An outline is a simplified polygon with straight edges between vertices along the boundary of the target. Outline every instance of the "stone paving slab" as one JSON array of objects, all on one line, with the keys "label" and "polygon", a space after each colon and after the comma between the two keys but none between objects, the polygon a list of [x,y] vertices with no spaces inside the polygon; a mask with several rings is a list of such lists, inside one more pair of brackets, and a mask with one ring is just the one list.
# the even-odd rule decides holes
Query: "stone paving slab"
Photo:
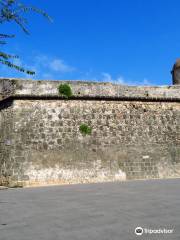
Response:
[{"label": "stone paving slab", "polygon": [[[0,240],[129,240],[140,239],[147,240],[154,239],[159,240],[163,239],[174,240],[180,240],[180,179],[172,179],[170,180],[131,181],[115,183],[92,184],[76,185],[60,186],[37,188],[15,189],[7,189],[7,191],[0,191]],[[173,233],[165,234],[157,234],[151,233],[140,236],[136,236],[134,231],[137,226],[148,229],[173,229]]]}]

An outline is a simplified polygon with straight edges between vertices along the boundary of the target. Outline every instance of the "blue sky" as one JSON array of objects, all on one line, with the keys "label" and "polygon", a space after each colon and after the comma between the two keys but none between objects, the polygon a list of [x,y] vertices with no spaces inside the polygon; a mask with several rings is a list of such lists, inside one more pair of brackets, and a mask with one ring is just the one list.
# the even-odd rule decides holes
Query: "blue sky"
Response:
[{"label": "blue sky", "polygon": [[[1,32],[9,34],[16,34],[16,38],[9,40],[7,45],[3,49],[5,52],[18,54],[21,58],[16,62],[19,64],[36,71],[35,79],[53,79],[57,80],[66,79],[72,79],[100,81],[108,81],[131,85],[167,85],[171,84],[171,76],[170,71],[174,62],[180,55],[180,31],[179,20],[180,0],[153,0],[149,1],[141,0],[56,0],[28,0],[22,2],[34,5],[45,10],[54,19],[53,23],[50,23],[40,16],[35,14],[28,14],[30,36],[25,35],[16,24],[7,24],[1,25]],[[31,78],[6,67],[0,66],[1,77],[12,77]]]}]

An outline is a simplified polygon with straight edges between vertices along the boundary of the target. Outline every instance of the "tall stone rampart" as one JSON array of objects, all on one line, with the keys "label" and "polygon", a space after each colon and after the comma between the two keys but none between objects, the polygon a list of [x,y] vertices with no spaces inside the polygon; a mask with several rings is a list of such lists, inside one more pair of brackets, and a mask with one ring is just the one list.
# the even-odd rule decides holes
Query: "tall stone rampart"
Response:
[{"label": "tall stone rampart", "polygon": [[[0,86],[0,177],[2,184],[13,184],[34,185],[113,181],[119,180],[180,177],[180,86],[144,87],[126,86],[107,83],[97,83],[82,81],[40,81],[9,79],[0,79]],[[67,99],[58,94],[58,86],[63,83],[68,83],[71,87],[73,94],[71,98]],[[83,135],[79,128],[84,123],[92,129],[91,135]]]}]

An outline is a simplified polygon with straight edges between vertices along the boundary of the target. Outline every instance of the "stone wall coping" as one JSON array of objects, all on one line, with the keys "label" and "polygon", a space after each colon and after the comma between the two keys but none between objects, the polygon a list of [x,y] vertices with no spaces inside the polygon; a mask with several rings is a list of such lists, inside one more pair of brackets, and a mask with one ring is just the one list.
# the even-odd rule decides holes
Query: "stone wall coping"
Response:
[{"label": "stone wall coping", "polygon": [[67,83],[71,86],[73,94],[72,99],[77,99],[81,98],[86,99],[118,99],[131,100],[135,99],[146,100],[161,100],[180,101],[180,85],[164,86],[130,86],[110,83],[108,82],[97,82],[70,80],[66,81],[66,80],[55,81],[47,80],[34,80],[6,78],[0,78],[0,100],[2,100],[10,97],[19,98],[62,98],[58,92],[58,87],[60,84]]}]

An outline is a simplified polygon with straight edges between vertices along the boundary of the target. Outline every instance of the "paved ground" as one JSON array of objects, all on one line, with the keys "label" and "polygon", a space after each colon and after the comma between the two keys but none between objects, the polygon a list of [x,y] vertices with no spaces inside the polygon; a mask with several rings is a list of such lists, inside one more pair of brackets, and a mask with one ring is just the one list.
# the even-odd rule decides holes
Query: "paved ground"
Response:
[{"label": "paved ground", "polygon": [[[0,191],[0,240],[109,240],[154,239],[158,240],[163,239],[175,240],[180,240],[180,179],[164,180],[138,181],[115,183],[76,185],[52,187],[21,189],[12,189]],[[145,228],[157,229],[161,228],[174,229],[173,234],[144,234],[141,236],[135,236],[134,229],[138,226]]]}]

